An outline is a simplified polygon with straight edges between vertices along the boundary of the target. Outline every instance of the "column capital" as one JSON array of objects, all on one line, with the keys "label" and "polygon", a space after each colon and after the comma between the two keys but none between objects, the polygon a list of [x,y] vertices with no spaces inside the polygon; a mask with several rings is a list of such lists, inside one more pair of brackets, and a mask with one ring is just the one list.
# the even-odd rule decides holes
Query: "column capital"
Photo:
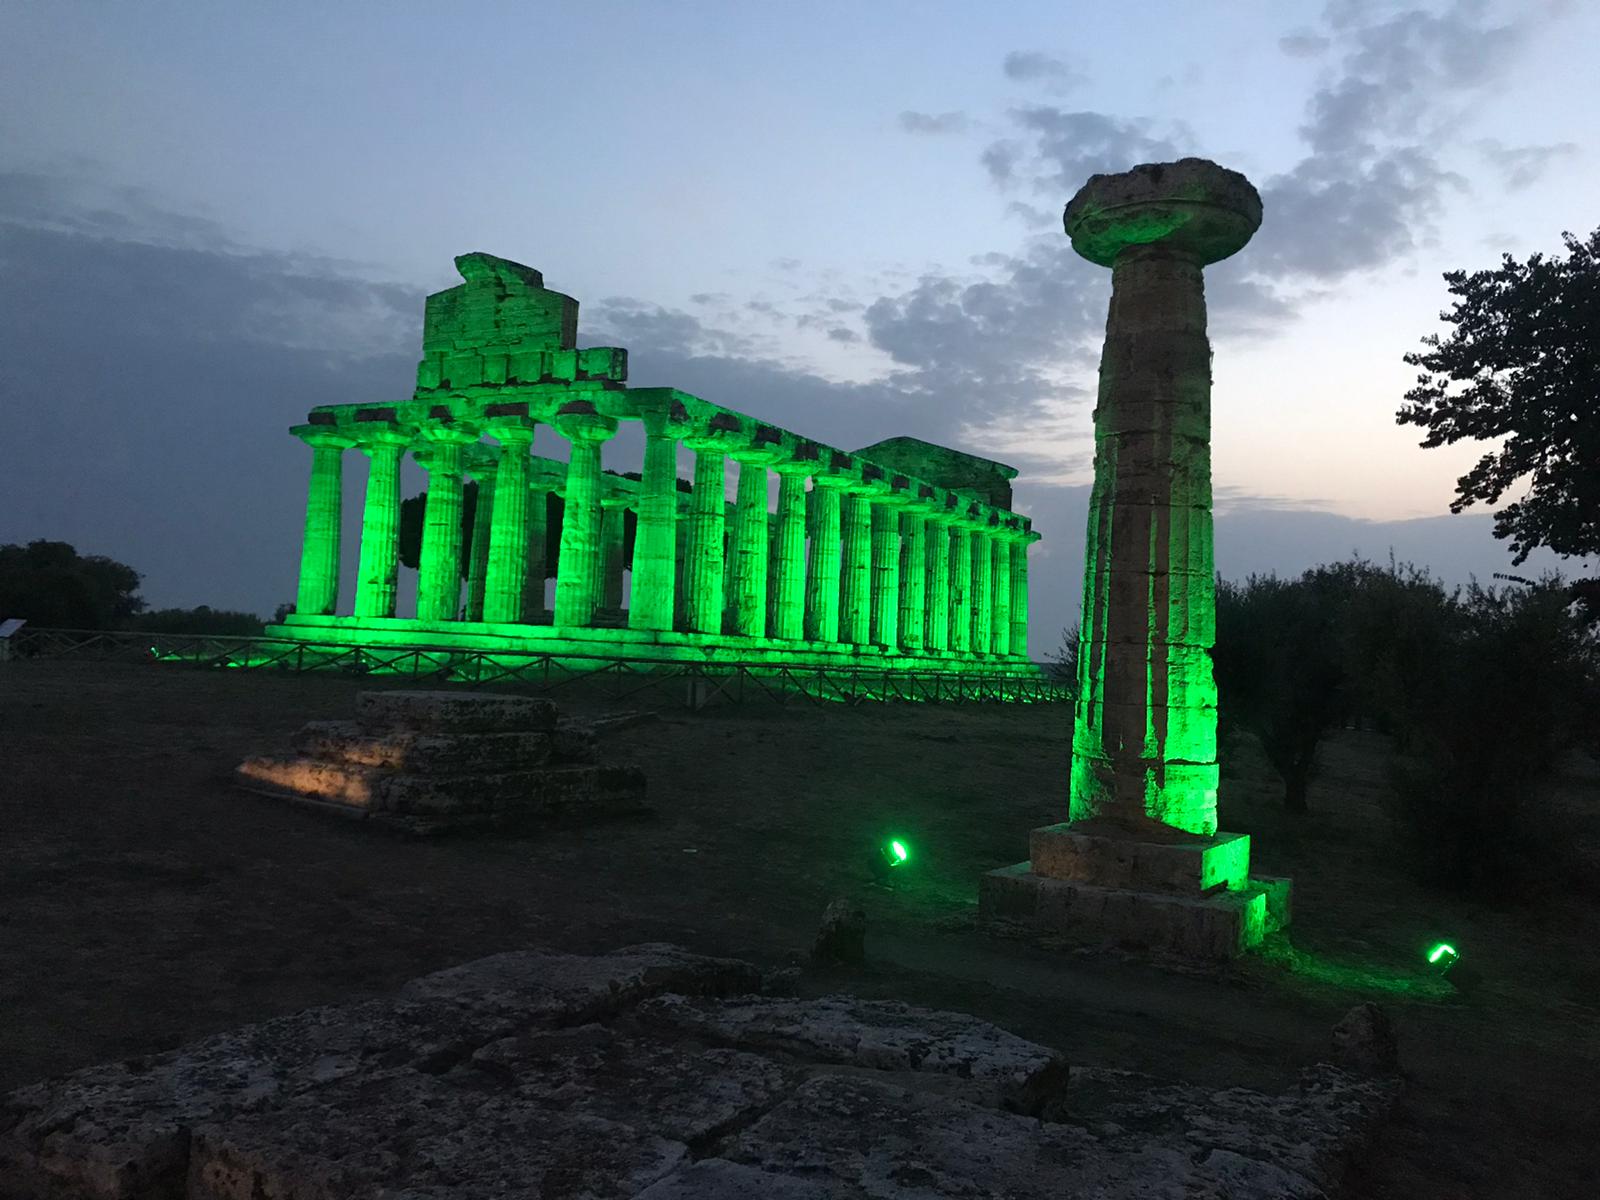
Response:
[{"label": "column capital", "polygon": [[356,439],[347,432],[335,426],[317,423],[292,426],[290,432],[308,445],[317,448],[330,448],[347,449],[356,445]]},{"label": "column capital", "polygon": [[449,445],[468,446],[478,442],[480,435],[478,429],[474,424],[452,420],[447,421],[440,421],[419,426],[416,433],[417,440],[438,445]]},{"label": "column capital", "polygon": [[616,434],[618,427],[618,420],[600,414],[591,401],[581,399],[568,402],[560,407],[554,415],[552,424],[563,437],[572,442],[603,442]]},{"label": "column capital", "polygon": [[742,422],[731,413],[719,410],[703,426],[691,428],[681,440],[689,448],[698,453],[719,452],[731,456],[744,433]]},{"label": "column capital", "polygon": [[482,433],[496,440],[503,446],[529,446],[533,441],[538,421],[526,415],[507,414],[490,416],[479,423]]}]

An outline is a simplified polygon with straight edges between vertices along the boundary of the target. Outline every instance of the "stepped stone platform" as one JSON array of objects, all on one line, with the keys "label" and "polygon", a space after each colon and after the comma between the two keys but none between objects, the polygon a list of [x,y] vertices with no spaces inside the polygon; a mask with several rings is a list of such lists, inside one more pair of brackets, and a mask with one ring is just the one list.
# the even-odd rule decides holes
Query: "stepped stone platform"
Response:
[{"label": "stepped stone platform", "polygon": [[292,737],[292,755],[250,757],[235,770],[236,781],[244,788],[418,834],[434,834],[466,829],[515,829],[543,822],[584,822],[644,809],[645,779],[638,769],[600,763],[596,727],[562,719],[551,701],[526,696],[440,691],[377,691],[360,693],[354,721],[310,721]]},{"label": "stepped stone platform", "polygon": [[1198,959],[1223,960],[1243,954],[1289,923],[1291,887],[1289,879],[1249,875],[1249,835],[1225,833],[1204,836],[1158,827],[1132,832],[1108,821],[1082,820],[1033,829],[1030,835],[1030,860],[987,873],[980,881],[980,916],[986,920],[1015,921],[1048,933]]},{"label": "stepped stone platform", "polygon": [[588,958],[530,950],[501,954],[413,980],[392,997],[299,1013],[205,1039],[166,1054],[96,1067],[17,1090],[0,1102],[0,1200],[486,1200],[502,1197],[686,1200],[983,1197],[1114,1197],[1256,1200],[1333,1196],[1348,1158],[1393,1102],[1393,1086],[1318,1064],[1286,1095],[1194,1088],[1115,1071],[1069,1068],[1056,1053],[970,1016],[837,995],[809,1001],[778,993],[754,966],[655,944]]}]

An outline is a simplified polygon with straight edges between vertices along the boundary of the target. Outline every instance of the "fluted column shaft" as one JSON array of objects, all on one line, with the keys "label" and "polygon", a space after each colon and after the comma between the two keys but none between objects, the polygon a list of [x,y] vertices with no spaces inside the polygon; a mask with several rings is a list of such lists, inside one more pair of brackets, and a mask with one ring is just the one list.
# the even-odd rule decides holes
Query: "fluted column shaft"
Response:
[{"label": "fluted column shaft", "polygon": [[400,501],[400,462],[408,444],[403,435],[394,434],[378,438],[360,447],[370,461],[364,504],[355,617],[395,617],[397,575],[399,566],[398,543]]},{"label": "fluted column shaft", "polygon": [[924,615],[926,600],[926,573],[925,558],[926,520],[921,514],[908,513],[901,515],[900,584],[900,644],[909,651],[921,651],[924,644]]},{"label": "fluted column shaft", "polygon": [[925,648],[929,653],[944,654],[950,647],[950,637],[952,625],[950,576],[951,548],[950,527],[947,521],[932,519],[927,522],[925,554],[926,558],[925,633]]},{"label": "fluted column shaft", "polygon": [[532,620],[543,615],[547,611],[545,601],[548,572],[548,530],[549,490],[543,486],[530,486],[529,494],[526,583],[525,592],[525,619]]},{"label": "fluted column shaft", "polygon": [[950,543],[950,609],[950,650],[962,654],[968,653],[972,647],[973,610],[971,532],[959,524],[952,527]]},{"label": "fluted column shaft", "polygon": [[993,610],[992,585],[992,554],[989,535],[981,530],[972,532],[970,539],[972,567],[971,596],[972,633],[970,647],[973,653],[989,653],[991,649]]},{"label": "fluted column shaft", "polygon": [[619,500],[607,499],[602,506],[600,566],[601,571],[600,606],[609,611],[620,611],[623,603],[623,584],[626,518],[627,504]]},{"label": "fluted column shaft", "polygon": [[629,609],[629,627],[646,630],[672,630],[674,622],[677,550],[677,439],[667,433],[651,430],[647,424],[642,483],[638,507]]},{"label": "fluted column shaft", "polygon": [[[530,468],[529,452],[534,432],[530,429],[499,429],[491,432],[501,443],[492,500],[485,587],[484,620],[511,623],[526,621],[528,615],[529,559],[531,528],[530,514],[535,500],[529,488]],[[485,501],[480,491],[479,505]]]},{"label": "fluted column shaft", "polygon": [[418,621],[452,621],[458,619],[461,607],[462,566],[463,457],[469,435],[440,431],[423,431],[430,441],[425,464],[428,478],[419,569]]},{"label": "fluted column shaft", "polygon": [[839,603],[841,591],[842,558],[841,494],[836,487],[825,484],[821,477],[816,477],[810,495],[812,507],[811,519],[812,525],[808,567],[804,627],[807,640],[835,642],[840,641]]},{"label": "fluted column shaft", "polygon": [[302,553],[295,611],[302,614],[332,615],[337,609],[341,545],[343,451],[352,443],[348,438],[301,433],[313,450],[311,475],[309,480]]},{"label": "fluted column shaft", "polygon": [[848,492],[841,501],[841,578],[839,616],[839,641],[863,646],[870,641],[871,596],[870,585],[871,563],[871,503],[867,496]]},{"label": "fluted column shaft", "polygon": [[767,584],[769,519],[767,506],[768,492],[767,467],[761,463],[740,462],[732,544],[733,577],[730,591],[734,633],[742,636],[762,638],[767,637]]},{"label": "fluted column shaft", "polygon": [[1010,547],[1011,563],[1011,640],[1010,649],[1013,656],[1028,657],[1028,623],[1029,619],[1028,602],[1028,552],[1031,542],[1026,538],[1013,542]]},{"label": "fluted column shaft", "polygon": [[578,438],[571,442],[557,570],[554,623],[559,626],[588,626],[600,601],[601,446],[599,442]]},{"label": "fluted column shaft", "polygon": [[888,503],[874,501],[871,505],[872,551],[871,582],[871,643],[890,650],[897,649],[900,600],[900,550],[899,511]]},{"label": "fluted column shaft", "polygon": [[724,608],[724,544],[726,501],[725,457],[722,449],[696,449],[694,485],[688,554],[686,618],[691,631],[709,634],[721,634]]},{"label": "fluted column shaft", "polygon": [[1010,542],[1006,538],[996,535],[991,539],[992,547],[991,581],[992,601],[991,634],[990,646],[993,654],[1007,657],[1011,651],[1011,565]]},{"label": "fluted column shaft", "polygon": [[477,491],[468,551],[468,581],[465,620],[477,622],[484,619],[487,579],[497,464],[476,467],[473,472],[477,477]]},{"label": "fluted column shaft", "polygon": [[790,470],[780,472],[776,527],[774,541],[771,619],[770,634],[776,639],[799,640],[804,634],[805,599],[805,516],[806,474]]}]

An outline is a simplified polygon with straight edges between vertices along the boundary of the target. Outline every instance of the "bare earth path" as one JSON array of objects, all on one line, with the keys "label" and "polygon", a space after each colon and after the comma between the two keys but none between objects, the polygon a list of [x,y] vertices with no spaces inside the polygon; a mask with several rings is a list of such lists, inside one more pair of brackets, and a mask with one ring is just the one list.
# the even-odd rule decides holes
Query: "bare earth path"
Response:
[{"label": "bare earth path", "polygon": [[[515,840],[407,841],[235,792],[226,775],[244,754],[273,746],[308,718],[348,716],[360,683],[347,679],[28,662],[0,666],[0,1089],[319,1003],[369,996],[438,967],[528,944],[586,953],[651,939],[773,964],[808,943],[819,911],[835,894],[863,894],[871,921],[867,970],[807,976],[807,993],[842,990],[973,1012],[1064,1051],[1071,1062],[1136,1069],[1207,1084],[1282,1085],[1323,1050],[1330,1025],[1355,1001],[1377,998],[1396,1016],[1410,1091],[1358,1180],[1357,1194],[1376,1197],[1593,1196],[1597,1109],[1600,903],[1556,889],[1515,909],[1491,909],[1420,889],[1397,868],[1381,808],[1382,744],[1370,735],[1345,734],[1330,748],[1309,817],[1293,820],[1277,811],[1270,781],[1247,756],[1224,782],[1223,827],[1256,833],[1260,869],[1296,876],[1295,948],[1226,972],[1187,972],[978,933],[974,920],[977,875],[1025,856],[1027,829],[1062,817],[1068,720],[1061,708],[747,708],[694,715],[664,707],[661,720],[613,735],[607,756],[639,763],[649,772],[654,818]],[[1460,943],[1483,982],[1465,998],[1428,983],[1417,969],[1417,948],[1438,935]],[[888,831],[907,837],[917,858],[895,892],[865,888],[864,855]],[[1570,780],[1574,804],[1591,820],[1597,806],[1593,773]],[[574,715],[607,711],[603,703],[557,696]]]}]

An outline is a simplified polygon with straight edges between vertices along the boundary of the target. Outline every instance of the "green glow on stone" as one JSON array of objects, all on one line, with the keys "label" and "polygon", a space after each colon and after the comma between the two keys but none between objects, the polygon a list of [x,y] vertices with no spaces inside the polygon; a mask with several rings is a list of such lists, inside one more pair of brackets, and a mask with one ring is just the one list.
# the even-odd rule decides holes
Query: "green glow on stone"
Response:
[{"label": "green glow on stone", "polygon": [[1441,942],[1435,945],[1428,953],[1427,960],[1430,964],[1438,964],[1441,960],[1449,958],[1447,965],[1452,964],[1461,956],[1450,944]]},{"label": "green glow on stone", "polygon": [[899,839],[891,840],[888,847],[892,865],[904,864],[909,858],[909,852],[904,844]]}]

